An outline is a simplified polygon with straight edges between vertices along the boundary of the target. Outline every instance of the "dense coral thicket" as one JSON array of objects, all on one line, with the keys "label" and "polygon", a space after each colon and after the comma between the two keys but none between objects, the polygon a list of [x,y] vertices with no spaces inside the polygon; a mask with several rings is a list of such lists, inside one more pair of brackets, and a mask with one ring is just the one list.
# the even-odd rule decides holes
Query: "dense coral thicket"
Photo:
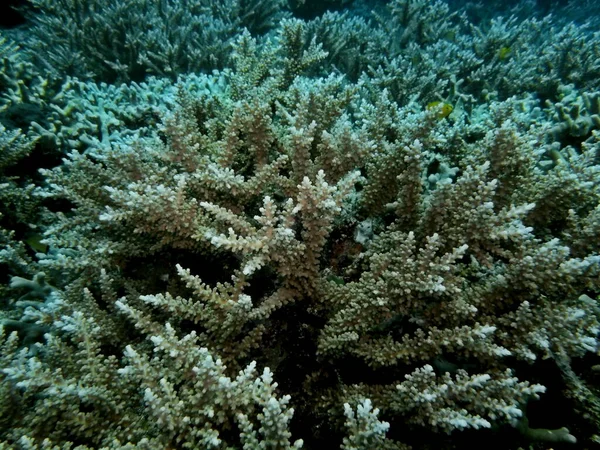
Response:
[{"label": "dense coral thicket", "polygon": [[[103,83],[66,77],[59,83],[40,77],[39,66],[9,40],[0,41],[3,67],[0,78],[0,263],[5,270],[0,327],[0,446],[22,449],[266,449],[321,448],[366,449],[449,448],[496,438],[503,447],[597,442],[600,410],[591,373],[596,360],[600,313],[596,299],[600,290],[600,98],[593,77],[598,63],[586,59],[600,47],[597,35],[560,67],[553,64],[568,47],[554,46],[544,53],[549,71],[535,72],[536,41],[542,34],[563,44],[588,32],[546,19],[496,19],[476,25],[444,3],[394,0],[373,20],[331,11],[308,22],[286,18],[269,37],[256,37],[251,28],[231,37],[230,67],[207,74],[189,73],[120,85],[106,84],[113,77],[137,78],[127,71],[144,58],[119,66],[87,60]],[[46,154],[37,173],[20,168],[21,162]],[[48,12],[33,24],[37,31],[56,25]],[[256,2],[279,18],[281,2]],[[184,64],[172,66],[169,75],[192,70]],[[92,7],[84,14],[99,21]],[[158,2],[169,12],[173,2]],[[51,3],[35,0],[42,10]],[[61,60],[51,62],[59,73]]]}]

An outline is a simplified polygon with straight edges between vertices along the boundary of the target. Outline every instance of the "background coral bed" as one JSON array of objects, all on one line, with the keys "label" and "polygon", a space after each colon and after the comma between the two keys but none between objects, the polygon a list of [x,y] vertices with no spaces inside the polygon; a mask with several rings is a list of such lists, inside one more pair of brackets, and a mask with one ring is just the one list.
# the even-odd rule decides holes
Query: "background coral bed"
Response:
[{"label": "background coral bed", "polygon": [[592,449],[600,444],[599,356],[600,213],[600,8],[596,2],[451,2],[415,0],[370,1],[198,0],[32,0],[18,5],[15,21],[0,32],[0,449],[355,449]]}]

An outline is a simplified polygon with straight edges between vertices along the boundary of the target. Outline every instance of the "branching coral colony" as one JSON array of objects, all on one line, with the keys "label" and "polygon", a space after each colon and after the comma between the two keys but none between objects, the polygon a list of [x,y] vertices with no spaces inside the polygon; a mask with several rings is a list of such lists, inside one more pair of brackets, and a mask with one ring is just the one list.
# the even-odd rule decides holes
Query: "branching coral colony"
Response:
[{"label": "branching coral colony", "polygon": [[[85,112],[68,93],[56,96],[67,104],[55,108],[52,123],[36,123],[37,136],[71,149],[59,166],[41,171],[45,182],[24,187],[2,172],[3,202],[27,192],[37,211],[24,215],[42,225],[43,239],[34,260],[12,230],[2,227],[0,259],[13,276],[2,320],[0,406],[0,447],[26,449],[271,449],[314,448],[375,449],[444,448],[502,433],[517,443],[593,441],[600,419],[600,406],[582,373],[590,373],[599,328],[596,296],[600,288],[600,242],[599,135],[593,119],[578,147],[563,145],[573,126],[560,126],[565,112],[581,98],[571,86],[572,98],[542,110],[530,95],[495,101],[490,98],[478,109],[457,92],[460,80],[451,88],[457,107],[450,116],[439,113],[444,104],[398,103],[384,86],[386,77],[352,83],[341,75],[316,76],[328,53],[308,35],[302,21],[284,19],[276,39],[260,44],[246,31],[235,40],[232,69],[180,78],[177,93],[157,80],[123,89],[80,86]],[[2,127],[2,171],[14,153],[29,154],[35,142]],[[157,110],[166,117],[162,123],[149,125],[139,118]],[[140,104],[125,111],[115,105],[120,95]],[[534,408],[539,398],[555,413],[551,419]],[[561,417],[559,393],[574,413]],[[585,94],[590,116],[596,113],[593,94]],[[152,89],[168,97],[161,108]]]}]

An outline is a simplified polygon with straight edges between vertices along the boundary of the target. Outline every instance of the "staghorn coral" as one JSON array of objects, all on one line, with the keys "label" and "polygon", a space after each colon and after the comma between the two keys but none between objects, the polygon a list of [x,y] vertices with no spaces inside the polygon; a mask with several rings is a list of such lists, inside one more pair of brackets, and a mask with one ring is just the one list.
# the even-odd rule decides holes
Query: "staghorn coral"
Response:
[{"label": "staghorn coral", "polygon": [[[480,103],[499,98],[503,100],[526,92],[537,93],[542,102],[548,99],[555,101],[559,98],[561,85],[574,84],[578,89],[597,90],[600,36],[589,28],[566,21],[563,16],[548,15],[540,17],[525,15],[518,8],[510,14],[497,15],[492,8],[485,20],[469,20],[469,5],[453,10],[444,1],[430,2],[419,0],[398,0],[389,3],[386,9],[373,15],[375,20],[366,21],[352,16],[346,18],[341,14],[328,14],[310,24],[322,38],[326,49],[330,51],[329,59],[335,68],[344,68],[351,77],[356,78],[356,64],[370,76],[364,79],[389,90],[395,100],[402,104],[417,100],[422,106],[437,100],[457,101],[456,91],[459,86],[464,101]],[[331,37],[345,28],[351,29],[333,42]],[[332,28],[324,32],[320,27],[328,21]],[[348,64],[348,54],[354,54],[352,64]],[[355,49],[361,49],[360,55]]]},{"label": "staghorn coral", "polygon": [[145,0],[133,1],[62,0],[58,2],[45,0],[29,0],[34,12],[27,15],[30,23],[29,35],[25,47],[33,60],[56,76],[68,75],[85,79],[92,78],[99,81],[142,81],[146,74],[152,74],[176,78],[178,73],[212,69],[223,66],[228,56],[230,40],[244,27],[256,34],[262,34],[273,28],[277,21],[286,16],[284,0],[230,0],[222,2],[213,2],[204,0],[174,1],[170,0],[152,1]]},{"label": "staghorn coral", "polygon": [[[469,429],[514,430],[519,441],[551,439],[573,443],[576,431],[529,428],[529,418],[553,429],[526,406],[556,386],[547,382],[560,373],[576,411],[585,410],[590,392],[569,364],[596,351],[600,312],[594,299],[600,290],[598,148],[596,130],[578,148],[556,141],[550,131],[559,119],[540,109],[532,96],[497,101],[486,95],[442,118],[436,109],[397,99],[412,98],[408,87],[399,86],[396,95],[365,74],[355,83],[336,75],[320,77],[328,56],[302,20],[283,20],[279,31],[263,42],[244,32],[234,41],[231,70],[181,77],[176,88],[164,79],[118,87],[67,81],[66,109],[54,109],[52,126],[31,129],[52,141],[66,155],[60,165],[40,171],[44,181],[28,194],[43,203],[45,253],[38,253],[30,274],[13,273],[11,323],[40,325],[46,334],[28,340],[3,328],[0,381],[0,443],[19,448],[171,449],[176,448],[295,448],[398,449],[454,446]],[[438,36],[423,28],[418,45],[443,47]],[[448,84],[456,99],[469,100],[457,78]],[[127,101],[127,108],[101,104],[111,96]],[[165,115],[161,124],[140,119],[147,113]],[[406,30],[418,29],[408,9]],[[441,92],[432,87],[425,98],[434,100]],[[437,3],[440,20],[449,12]]]}]

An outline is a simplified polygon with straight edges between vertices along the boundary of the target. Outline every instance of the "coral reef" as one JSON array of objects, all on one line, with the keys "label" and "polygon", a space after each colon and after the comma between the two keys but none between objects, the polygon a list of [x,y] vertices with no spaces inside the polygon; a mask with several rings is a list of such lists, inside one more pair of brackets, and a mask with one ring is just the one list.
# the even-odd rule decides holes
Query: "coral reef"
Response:
[{"label": "coral reef", "polygon": [[[467,12],[440,1],[394,0],[368,18],[361,2],[330,2],[338,8],[306,21],[292,17],[282,1],[107,2],[101,11],[93,0],[34,1],[28,29],[8,36],[30,35],[21,48],[3,36],[0,41],[0,262],[3,271],[0,316],[0,447],[20,449],[295,449],[340,448],[348,450],[458,448],[497,439],[501,448],[545,448],[551,444],[589,446],[600,440],[600,404],[593,366],[598,363],[600,268],[600,131],[597,72],[600,37],[577,25],[548,17],[494,17],[474,23]],[[113,33],[121,37],[121,48],[107,45]],[[56,30],[64,16],[73,27]]]},{"label": "coral reef", "polygon": [[286,16],[284,0],[231,0],[216,2],[204,0],[190,0],[184,1],[162,0],[158,1],[140,0],[123,2],[116,0],[89,1],[75,0],[28,0],[36,14],[29,14],[33,25],[24,40],[31,56],[54,77],[62,77],[68,75],[83,78],[102,79],[106,81],[140,81],[147,74],[175,77],[180,73],[222,67],[227,60],[230,42],[242,27],[254,33],[263,33],[272,28],[277,21]]}]

